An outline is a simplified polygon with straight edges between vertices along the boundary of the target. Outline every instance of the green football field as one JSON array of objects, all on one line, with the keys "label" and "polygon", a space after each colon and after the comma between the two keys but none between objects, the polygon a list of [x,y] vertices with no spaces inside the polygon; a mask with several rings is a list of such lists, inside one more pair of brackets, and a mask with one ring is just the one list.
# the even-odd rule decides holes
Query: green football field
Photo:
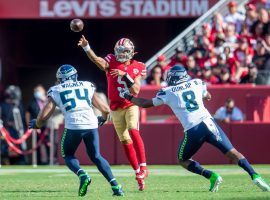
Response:
[{"label": "green football field", "polygon": [[[190,173],[184,170],[179,166],[150,166],[150,175],[146,180],[147,187],[145,191],[141,192],[137,190],[137,185],[132,172],[128,166],[114,166],[113,171],[117,179],[123,186],[125,193],[125,197],[112,197],[110,187],[103,177],[97,171],[95,167],[84,167],[92,177],[92,183],[89,188],[87,195],[84,197],[77,197],[78,183],[78,178],[63,166],[59,167],[41,167],[35,168],[23,166],[8,167],[4,166],[0,169],[0,200],[11,200],[15,199],[34,200],[44,199],[53,200],[66,199],[64,200],[83,199],[98,199],[102,200],[120,198],[133,200],[167,200],[171,199],[175,200],[192,199],[200,200],[207,199],[238,199],[245,200],[253,199],[255,200],[266,199],[270,200],[270,192],[261,192],[251,181],[248,175],[236,166],[230,165],[205,166],[219,173],[223,178],[223,182],[218,193],[212,193],[208,192],[209,182],[204,178]],[[255,168],[263,177],[268,182],[270,182],[270,165],[256,165]]]}]

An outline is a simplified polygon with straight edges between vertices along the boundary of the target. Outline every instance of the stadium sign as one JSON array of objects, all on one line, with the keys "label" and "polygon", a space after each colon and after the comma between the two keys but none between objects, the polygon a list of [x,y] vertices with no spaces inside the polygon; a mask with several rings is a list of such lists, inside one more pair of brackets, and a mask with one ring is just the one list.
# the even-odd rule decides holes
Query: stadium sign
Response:
[{"label": "stadium sign", "polygon": [[47,18],[51,19],[68,18],[73,18],[77,17],[82,18],[151,18],[164,18],[187,17],[197,17],[206,12],[209,8],[215,4],[218,0],[30,0],[24,1],[23,7],[17,0],[4,1],[6,0],[0,0],[0,18]]}]

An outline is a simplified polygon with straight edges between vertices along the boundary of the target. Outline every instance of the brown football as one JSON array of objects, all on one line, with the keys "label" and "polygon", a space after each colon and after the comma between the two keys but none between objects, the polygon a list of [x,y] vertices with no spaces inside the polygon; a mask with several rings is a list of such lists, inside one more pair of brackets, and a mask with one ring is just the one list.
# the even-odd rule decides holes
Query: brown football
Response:
[{"label": "brown football", "polygon": [[80,19],[73,19],[70,23],[70,29],[75,32],[79,32],[83,30],[84,26],[84,24],[82,20]]}]

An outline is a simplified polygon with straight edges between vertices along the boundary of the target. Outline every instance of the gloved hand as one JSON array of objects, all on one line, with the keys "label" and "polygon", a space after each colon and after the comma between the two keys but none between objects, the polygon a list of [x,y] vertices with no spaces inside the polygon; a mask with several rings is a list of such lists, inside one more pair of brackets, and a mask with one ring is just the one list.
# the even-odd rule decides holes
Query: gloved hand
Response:
[{"label": "gloved hand", "polygon": [[100,126],[104,125],[105,121],[106,123],[106,118],[105,120],[102,116],[99,116],[97,117],[98,121],[98,126]]},{"label": "gloved hand", "polygon": [[121,96],[119,97],[129,100],[130,102],[133,97],[133,95],[131,95],[128,89],[121,88],[120,90],[119,88],[119,96]]},{"label": "gloved hand", "polygon": [[37,119],[33,119],[29,122],[28,127],[30,129],[38,129],[41,127],[38,127],[36,123],[37,121]]}]

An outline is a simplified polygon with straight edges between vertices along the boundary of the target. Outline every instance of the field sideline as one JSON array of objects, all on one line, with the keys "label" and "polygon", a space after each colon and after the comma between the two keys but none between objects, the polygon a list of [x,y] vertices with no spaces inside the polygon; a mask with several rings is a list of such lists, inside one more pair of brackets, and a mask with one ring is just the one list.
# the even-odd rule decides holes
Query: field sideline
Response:
[{"label": "field sideline", "polygon": [[[150,177],[146,179],[147,187],[144,192],[137,191],[137,187],[132,170],[127,166],[113,166],[113,171],[116,177],[123,187],[126,194],[124,199],[148,200],[165,199],[167,200],[172,199],[225,199],[252,199],[256,200],[265,199],[270,199],[270,192],[262,192],[256,187],[252,183],[248,175],[242,171],[239,167],[232,165],[206,166],[211,169],[219,173],[223,177],[224,181],[218,193],[212,193],[208,192],[209,182],[204,178],[192,174],[184,170],[179,166],[162,166],[150,166]],[[3,166],[0,169],[0,199],[3,200],[23,199],[28,200],[48,199],[52,200],[65,199],[82,199],[77,197],[78,179],[64,166],[49,167],[43,166],[35,168],[28,166]],[[105,180],[98,172],[95,167],[84,167],[91,176],[93,181],[89,189],[88,193],[83,199],[116,199],[111,197],[111,191],[109,185]],[[255,169],[270,183],[270,165],[255,165]]]}]

